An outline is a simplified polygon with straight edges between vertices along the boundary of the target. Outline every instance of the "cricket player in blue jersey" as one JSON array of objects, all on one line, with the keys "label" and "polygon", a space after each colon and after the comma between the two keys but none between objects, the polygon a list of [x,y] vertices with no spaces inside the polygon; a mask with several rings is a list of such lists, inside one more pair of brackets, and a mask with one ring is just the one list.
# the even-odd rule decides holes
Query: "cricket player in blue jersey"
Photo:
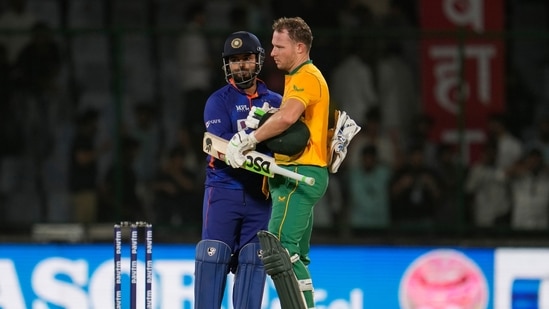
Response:
[{"label": "cricket player in blue jersey", "polygon": [[[241,169],[232,168],[224,162],[208,156],[203,204],[202,238],[196,247],[195,268],[195,309],[219,309],[223,299],[227,275],[232,271],[235,276],[233,291],[233,307],[240,309],[260,309],[266,277],[260,254],[260,247],[257,235],[258,231],[267,229],[271,211],[271,201],[262,191],[263,176]],[[262,68],[265,57],[264,49],[256,36],[248,32],[240,31],[229,35],[225,42],[222,55],[224,72],[227,84],[211,94],[206,103],[204,113],[205,126],[207,131],[229,140],[236,133],[243,130],[248,131],[246,122],[250,111],[257,109],[264,111],[280,107],[281,95],[269,90],[264,82],[257,78]]]}]

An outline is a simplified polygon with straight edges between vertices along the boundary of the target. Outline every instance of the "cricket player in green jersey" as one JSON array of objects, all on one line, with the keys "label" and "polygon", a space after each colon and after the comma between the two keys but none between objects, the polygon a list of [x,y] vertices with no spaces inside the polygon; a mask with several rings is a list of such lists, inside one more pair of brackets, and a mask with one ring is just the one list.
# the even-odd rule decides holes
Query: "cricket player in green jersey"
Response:
[{"label": "cricket player in green jersey", "polygon": [[283,18],[276,19],[273,24],[272,49],[271,54],[278,69],[286,71],[284,92],[280,108],[255,130],[248,134],[241,132],[234,135],[227,148],[226,161],[233,167],[241,167],[245,160],[244,152],[254,148],[257,143],[268,140],[283,133],[298,121],[304,122],[309,130],[310,138],[302,151],[293,155],[281,154],[274,150],[276,163],[290,170],[315,178],[315,184],[311,186],[279,175],[268,179],[268,185],[273,203],[272,212],[267,231],[259,232],[265,268],[275,284],[283,309],[298,308],[315,308],[311,275],[308,271],[310,242],[313,225],[313,212],[315,204],[322,198],[328,186],[329,174],[328,142],[329,92],[327,84],[321,72],[313,63],[309,56],[313,41],[312,30],[301,17]]}]

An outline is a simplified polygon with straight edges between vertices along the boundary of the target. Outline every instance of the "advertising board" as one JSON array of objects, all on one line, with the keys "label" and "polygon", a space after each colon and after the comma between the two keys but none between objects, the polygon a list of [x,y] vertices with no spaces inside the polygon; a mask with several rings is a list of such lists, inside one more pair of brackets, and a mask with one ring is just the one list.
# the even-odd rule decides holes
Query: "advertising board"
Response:
[{"label": "advertising board", "polygon": [[[394,309],[423,309],[492,308],[493,272],[494,250],[483,249],[432,248],[428,247],[312,246],[311,251],[311,266],[317,309],[360,309],[371,308]],[[108,309],[113,308],[113,247],[107,244],[89,245],[52,244],[48,245],[0,245],[0,309],[27,309],[65,308],[78,309],[95,308]],[[154,245],[153,254],[154,263],[153,300],[154,308],[171,309],[193,309],[194,245]],[[267,280],[262,309],[280,309],[278,298],[272,282]],[[144,268],[142,248],[140,250],[138,268],[138,306],[142,306],[144,301]],[[122,269],[123,299],[129,298],[129,253],[122,258]],[[229,280],[222,309],[233,309],[230,303],[231,285]],[[468,293],[475,290],[474,297],[460,297],[460,293]],[[472,302],[478,307],[458,307]],[[130,250],[124,246],[126,254]]]}]

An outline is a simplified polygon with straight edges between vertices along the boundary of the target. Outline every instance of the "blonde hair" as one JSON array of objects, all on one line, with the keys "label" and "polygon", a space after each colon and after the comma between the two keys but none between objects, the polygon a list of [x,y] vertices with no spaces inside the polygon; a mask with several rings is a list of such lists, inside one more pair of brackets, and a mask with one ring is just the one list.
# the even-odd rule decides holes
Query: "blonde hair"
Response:
[{"label": "blonde hair", "polygon": [[281,32],[287,30],[290,39],[295,42],[304,43],[310,51],[312,45],[313,37],[312,32],[310,28],[306,22],[300,17],[294,17],[290,18],[282,17],[274,21],[272,29],[277,32]]}]

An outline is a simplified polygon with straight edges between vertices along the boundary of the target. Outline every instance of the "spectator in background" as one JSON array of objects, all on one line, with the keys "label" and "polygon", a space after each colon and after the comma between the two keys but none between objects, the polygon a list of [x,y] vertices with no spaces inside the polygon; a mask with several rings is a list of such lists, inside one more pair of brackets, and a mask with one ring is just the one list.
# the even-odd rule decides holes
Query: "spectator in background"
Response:
[{"label": "spectator in background", "polygon": [[17,107],[12,100],[12,90],[13,84],[11,79],[12,69],[7,57],[7,50],[5,46],[0,43],[0,100],[3,102],[0,105],[0,143],[2,146],[0,150],[0,170],[2,165],[1,160],[5,157],[12,156],[18,154],[22,151],[22,140],[20,125],[22,119],[20,119],[22,115],[17,112]]},{"label": "spectator in background", "polygon": [[104,222],[129,221],[151,221],[144,211],[142,203],[139,199],[136,191],[137,187],[137,177],[134,168],[134,161],[139,149],[139,144],[134,138],[127,136],[123,136],[119,142],[119,157],[115,155],[111,164],[108,168],[105,177],[101,183],[100,190],[100,195],[101,199],[99,211],[99,221]]},{"label": "spectator in background", "polygon": [[546,117],[541,118],[537,124],[536,128],[537,128],[535,135],[525,141],[525,149],[529,150],[534,149],[539,149],[542,153],[544,160],[544,164],[549,164],[549,116],[544,116]]},{"label": "spectator in background", "polygon": [[340,4],[339,8],[337,11],[337,20],[339,29],[345,32],[356,31],[360,31],[362,27],[366,25],[371,26],[375,19],[370,8],[366,5],[356,0],[344,0],[339,2]]},{"label": "spectator in background", "polygon": [[268,0],[243,0],[231,2],[235,5],[229,10],[229,21],[231,26],[234,31],[242,31],[243,29],[247,29],[257,31],[262,31],[266,30],[264,26],[272,20],[271,6]]},{"label": "spectator in background", "polygon": [[245,0],[244,4],[246,7],[248,12],[247,17],[247,24],[249,29],[256,31],[261,31],[265,29],[265,25],[269,23],[273,18],[271,4],[271,0]]},{"label": "spectator in background", "polygon": [[17,56],[14,69],[15,76],[23,90],[29,91],[38,96],[50,93],[56,89],[56,81],[61,70],[62,56],[58,42],[55,41],[52,30],[46,22],[38,21],[32,27],[32,35],[28,43],[23,46],[20,52]]},{"label": "spectator in background", "polygon": [[0,42],[0,99],[2,102],[0,105],[0,146],[0,178],[0,222],[8,221],[8,196],[20,181],[21,177],[16,177],[22,173],[19,167],[20,157],[23,151],[23,134],[20,125],[24,116],[23,113],[19,112],[17,106],[12,99],[12,94],[11,65],[8,60],[8,54],[6,46]]},{"label": "spectator in background", "polygon": [[341,179],[342,173],[332,174],[330,178],[330,183],[325,194],[315,206],[313,216],[313,220],[315,224],[315,228],[317,232],[322,231],[332,234],[336,231],[344,235],[348,235],[348,219],[344,216],[345,206],[345,196],[348,190],[346,190]]},{"label": "spectator in background", "polygon": [[459,154],[455,145],[442,143],[437,146],[436,161],[434,165],[434,169],[437,174],[441,184],[441,196],[439,205],[436,214],[436,222],[440,225],[446,225],[459,226],[464,219],[465,210],[458,207],[464,204],[461,196],[462,188],[461,184],[465,173],[465,168],[461,163],[459,159]]},{"label": "spectator in background", "polygon": [[349,171],[350,199],[349,204],[350,208],[348,221],[353,228],[363,229],[364,228],[385,228],[389,227],[390,221],[389,186],[389,182],[391,175],[391,168],[379,161],[377,151],[375,145],[365,145],[361,152],[360,165],[354,168]]},{"label": "spectator in background", "polygon": [[185,167],[185,157],[188,151],[178,147],[170,150],[168,157],[160,169],[152,185],[154,192],[154,202],[155,222],[164,225],[175,225],[185,227],[193,227],[198,231],[200,230],[201,214],[201,203],[202,195],[194,180],[196,176],[192,171]]},{"label": "spectator in background", "polygon": [[[372,42],[366,42],[363,37],[357,36],[356,32],[360,28],[357,24],[357,28],[350,30],[356,35],[351,35],[342,42],[343,55],[338,59],[342,59],[334,68],[329,81],[331,101],[335,102],[339,109],[344,110],[348,115],[354,119],[359,126],[364,126],[365,122],[364,116],[369,109],[378,103],[378,97],[375,86],[373,70],[371,66],[371,57],[369,53],[372,49],[367,46]],[[356,13],[362,12],[361,18],[362,22],[360,26],[366,28],[370,27],[372,18],[370,12],[364,7],[360,6],[361,10],[356,9]],[[358,45],[357,42],[365,42]]]},{"label": "spectator in background", "polygon": [[522,160],[515,165],[511,170],[510,175],[510,183],[512,203],[512,210],[511,225],[513,229],[520,230],[547,230],[549,227],[549,173],[543,159],[543,155],[539,149],[535,148],[529,151]]},{"label": "spectator in background", "polygon": [[406,135],[412,127],[414,119],[413,117],[421,112],[421,107],[419,101],[418,87],[415,83],[416,78],[403,57],[401,46],[395,43],[390,44],[386,44],[380,55],[377,67],[378,81],[378,98],[381,111],[383,128],[392,135],[400,139]]},{"label": "spectator in background", "polygon": [[140,145],[134,161],[134,167],[137,179],[137,193],[146,209],[151,209],[153,200],[153,192],[151,186],[157,172],[162,142],[160,127],[157,122],[156,108],[152,102],[143,101],[136,104],[134,108],[134,126],[130,129],[129,133]]},{"label": "spectator in background", "polygon": [[[418,11],[419,5],[417,0],[388,0],[389,4],[388,11],[384,14],[380,16],[380,26],[382,30],[390,33],[393,31],[403,36],[389,36],[383,44],[387,46],[394,46],[401,51],[401,56],[406,64],[408,64],[413,76],[419,76],[420,70],[420,65],[419,61],[420,57],[419,51],[418,40],[413,36],[418,28]],[[416,83],[415,87],[421,86]]]},{"label": "spectator in background", "polygon": [[75,123],[76,129],[76,133],[72,141],[69,160],[69,190],[72,214],[71,218],[73,222],[90,223],[97,221],[98,207],[98,188],[97,184],[98,166],[98,158],[102,153],[110,148],[109,144],[105,144],[99,147],[96,146],[96,137],[99,113],[94,108],[80,113],[77,117]]},{"label": "spectator in background", "polygon": [[381,121],[383,117],[379,106],[374,106],[369,109],[365,116],[365,124],[362,128],[349,147],[348,156],[349,156],[348,163],[350,169],[358,168],[362,168],[362,151],[365,145],[370,145],[375,146],[378,161],[388,167],[392,170],[400,164],[403,155],[400,143],[395,137],[394,135],[390,136],[383,131],[383,126]]},{"label": "spectator in background", "polygon": [[436,155],[438,146],[437,142],[431,139],[431,132],[434,124],[434,120],[432,116],[424,113],[420,113],[415,116],[411,128],[403,139],[403,144],[406,149],[416,148],[419,147],[423,152],[425,162],[432,167],[436,161]]},{"label": "spectator in background", "polygon": [[17,171],[18,174],[26,174],[28,178],[27,187],[33,194],[27,194],[26,198],[30,197],[37,198],[36,209],[40,209],[39,214],[43,220],[47,220],[51,195],[47,181],[48,163],[52,162],[54,152],[56,148],[56,130],[62,126],[59,120],[61,110],[56,92],[55,82],[61,67],[61,51],[52,36],[51,30],[45,22],[36,22],[32,27],[32,36],[19,50],[12,68],[13,85],[12,92],[12,103],[20,117],[17,125],[21,130],[22,151],[24,155],[11,162],[14,166],[18,165],[22,168],[28,168],[29,171]]},{"label": "spectator in background", "polygon": [[406,159],[404,165],[399,168],[392,174],[389,186],[390,193],[391,213],[392,222],[398,227],[411,228],[428,228],[433,226],[436,212],[438,211],[442,190],[440,181],[431,166],[427,163],[424,151],[422,145],[411,145],[406,155]]},{"label": "spectator in background", "polygon": [[511,208],[509,192],[507,189],[507,178],[504,171],[496,165],[497,151],[497,146],[496,142],[492,140],[488,140],[483,147],[481,157],[479,162],[474,164],[470,169],[466,179],[465,188],[470,208],[471,219],[474,226],[483,228],[499,226],[509,226],[509,217]]},{"label": "spectator in background", "polygon": [[497,113],[489,116],[487,128],[487,137],[496,143],[497,149],[495,163],[498,168],[506,170],[512,167],[521,158],[523,150],[522,142],[516,137],[510,133],[507,126],[505,116]]},{"label": "spectator in background", "polygon": [[53,96],[57,90],[56,81],[61,68],[62,57],[58,44],[53,38],[49,25],[44,22],[36,22],[32,28],[32,35],[30,41],[23,47],[18,55],[13,68],[13,77],[16,90],[14,98],[20,104],[19,108],[24,110],[24,121],[23,126],[26,132],[26,145],[39,164],[49,156],[54,146],[54,133],[55,127],[58,123],[59,105]]},{"label": "spectator in background", "polygon": [[201,170],[202,166],[198,166],[198,162],[203,163],[202,143],[204,128],[203,110],[207,99],[212,88],[212,61],[210,44],[205,32],[206,13],[205,8],[205,4],[197,2],[188,6],[185,16],[186,26],[178,40],[177,45],[177,59],[179,66],[180,86],[181,86],[183,106],[183,113],[181,123],[181,145],[186,148],[191,149],[194,159],[197,163],[197,171]]},{"label": "spectator in background", "polygon": [[35,16],[27,10],[27,0],[7,0],[8,4],[7,8],[0,16],[0,30],[5,31],[12,31],[12,34],[3,34],[0,36],[0,40],[6,47],[8,60],[10,64],[14,64],[20,52],[30,39],[30,35],[24,31],[30,31],[37,21]]}]

